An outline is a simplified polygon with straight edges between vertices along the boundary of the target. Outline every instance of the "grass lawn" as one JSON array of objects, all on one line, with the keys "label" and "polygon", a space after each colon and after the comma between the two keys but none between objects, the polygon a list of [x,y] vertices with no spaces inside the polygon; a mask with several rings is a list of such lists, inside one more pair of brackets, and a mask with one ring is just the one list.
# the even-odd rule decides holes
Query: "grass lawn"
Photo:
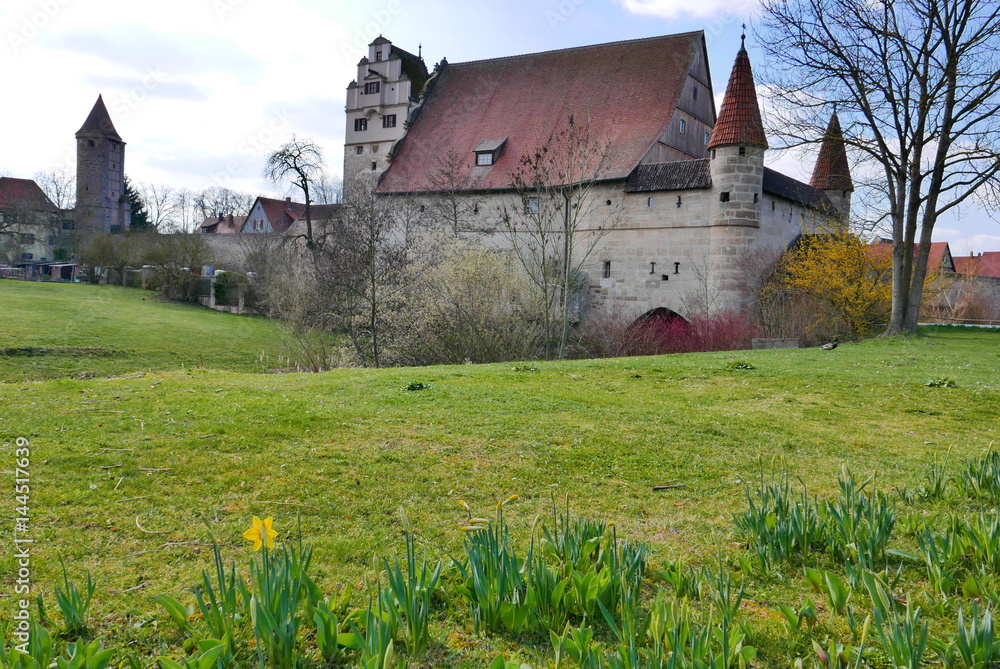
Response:
[{"label": "grass lawn", "polygon": [[[190,589],[212,560],[204,522],[211,522],[226,557],[245,570],[252,552],[241,536],[253,516],[273,516],[282,542],[300,536],[315,548],[313,576],[327,593],[349,582],[363,589],[378,571],[372,559],[403,553],[399,507],[410,511],[419,550],[434,558],[462,555],[462,498],[479,514],[490,516],[497,500],[520,495],[505,511],[518,546],[524,547],[534,519],[568,495],[575,513],[614,522],[618,535],[646,542],[651,549],[648,590],[664,585],[655,574],[669,559],[713,566],[718,552],[733,560],[745,551],[731,519],[746,506],[745,482],[782,465],[823,499],[835,495],[837,475],[845,463],[862,478],[876,472],[878,490],[917,487],[933,462],[947,459],[950,472],[994,446],[1000,431],[1000,332],[930,329],[922,336],[843,344],[833,352],[810,350],[748,351],[625,359],[374,370],[342,370],[321,374],[265,374],[260,359],[281,355],[264,321],[162,303],[147,293],[100,287],[2,283],[0,347],[97,347],[121,353],[104,357],[55,356],[0,358],[0,471],[12,478],[15,437],[30,438],[32,578],[53,612],[60,557],[76,581],[89,571],[96,583],[93,629],[110,645],[129,647],[147,659],[178,647],[178,635],[149,596],[163,592],[190,604]],[[547,635],[474,634],[467,604],[453,591],[458,576],[449,570],[432,626],[432,660],[415,666],[483,667],[502,649],[537,667],[551,666],[552,651]],[[809,638],[785,634],[775,610],[779,603],[801,605],[806,593],[800,567],[744,576],[747,592],[741,614],[756,627],[757,666],[787,667],[795,657],[809,655]],[[952,487],[944,501],[896,503],[899,513],[942,514],[976,509]],[[14,610],[15,558],[6,548],[0,559],[0,620]],[[915,594],[927,587],[921,565],[907,565],[901,588]],[[813,632],[820,641],[843,633],[843,624],[832,620]],[[954,626],[954,610],[933,617],[932,634]],[[913,540],[899,533],[890,546],[912,550]],[[928,379],[952,378],[957,387],[929,387]],[[0,541],[10,546],[11,520],[0,526]],[[683,486],[655,492],[652,486],[675,480]],[[6,509],[15,506],[10,485],[4,483]],[[738,359],[754,369],[733,369]],[[406,390],[416,380],[430,387]]]},{"label": "grass lawn", "polygon": [[112,286],[41,283],[0,280],[0,381],[62,377],[74,374],[105,376],[140,371],[160,371],[194,367],[249,372],[265,371],[280,366],[279,330],[260,318],[231,315],[202,307],[164,302],[153,292]]}]

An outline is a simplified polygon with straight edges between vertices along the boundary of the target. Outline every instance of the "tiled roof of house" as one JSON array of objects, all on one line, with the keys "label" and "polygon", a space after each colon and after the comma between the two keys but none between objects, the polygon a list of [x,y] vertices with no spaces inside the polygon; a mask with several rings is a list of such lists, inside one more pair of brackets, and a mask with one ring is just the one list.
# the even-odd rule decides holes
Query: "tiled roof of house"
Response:
[{"label": "tiled roof of house", "polygon": [[[394,149],[393,158],[378,187],[379,192],[414,192],[434,190],[431,181],[450,153],[464,159],[456,179],[470,190],[506,189],[512,186],[521,158],[534,152],[568,127],[570,117],[593,138],[613,149],[602,176],[609,179],[625,179],[668,127],[695,56],[704,48],[703,32],[681,34],[457,64],[447,64],[438,74],[403,139]],[[505,149],[492,167],[474,169],[474,150],[483,140],[507,137]]]},{"label": "tiled roof of house", "polygon": [[411,94],[414,98],[419,95],[423,87],[429,76],[426,66],[422,58],[398,47],[394,45],[390,47],[391,55],[399,57],[402,61],[402,71],[411,81]]},{"label": "tiled roof of house", "polygon": [[984,252],[974,256],[957,256],[953,257],[956,273],[961,274],[1000,278],[1000,251],[993,251],[991,252]]},{"label": "tiled roof of house", "polygon": [[625,192],[646,192],[710,188],[712,184],[708,159],[687,160],[639,165],[626,182]]},{"label": "tiled roof of house", "polygon": [[[305,214],[305,203],[293,202],[289,199],[281,200],[262,197],[258,197],[257,201],[261,204],[274,232],[282,234],[288,231],[296,221],[304,220]],[[338,216],[342,206],[341,204],[312,204],[310,208],[310,217],[313,222]]]},{"label": "tiled roof of house", "polygon": [[707,148],[730,145],[744,145],[764,148],[768,146],[757,98],[753,75],[747,51],[742,46],[736,57],[722,105]]},{"label": "tiled roof of house", "polygon": [[[956,272],[956,266],[953,259],[948,242],[931,242],[928,258],[928,271],[935,271]],[[892,256],[892,244],[890,240],[883,240],[869,245],[869,252],[875,257]],[[920,244],[914,244],[914,254],[919,253]]]},{"label": "tiled roof of house", "polygon": [[827,130],[820,148],[819,154],[810,183],[815,188],[823,190],[854,190],[843,135],[838,116],[835,112],[831,117]]},{"label": "tiled roof of house", "polygon": [[762,187],[764,192],[779,197],[797,204],[830,213],[834,211],[834,207],[824,192],[804,183],[766,167],[763,174],[763,183]]},{"label": "tiled roof of house", "polygon": [[113,124],[107,109],[104,103],[101,94],[97,100],[83,125],[76,133],[76,136],[94,134],[98,134],[118,141],[122,141]]},{"label": "tiled roof of house", "polygon": [[232,234],[240,231],[247,218],[246,216],[235,216],[231,214],[226,216],[220,214],[217,218],[207,218],[200,227],[202,232],[208,234]]},{"label": "tiled roof of house", "polygon": [[0,177],[0,209],[11,209],[15,208],[33,210],[54,210],[55,206],[49,199],[39,185],[33,180],[8,177]]}]

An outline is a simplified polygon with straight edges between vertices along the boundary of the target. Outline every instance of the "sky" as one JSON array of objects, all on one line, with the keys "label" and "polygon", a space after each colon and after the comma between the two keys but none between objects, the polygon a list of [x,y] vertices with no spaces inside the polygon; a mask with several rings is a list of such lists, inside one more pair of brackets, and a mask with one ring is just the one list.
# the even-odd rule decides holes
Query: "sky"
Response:
[{"label": "sky", "polygon": [[[126,172],[131,180],[199,191],[217,185],[262,195],[283,195],[286,188],[270,185],[260,176],[267,154],[295,134],[313,139],[323,148],[330,175],[342,173],[345,92],[370,41],[381,34],[403,49],[421,52],[430,69],[444,56],[452,63],[704,29],[717,101],[721,101],[745,21],[750,28],[747,44],[752,63],[761,59],[752,34],[757,0],[369,0],[4,0],[0,5],[0,60],[5,80],[5,103],[0,106],[0,174],[24,177],[62,166],[75,171],[75,134],[101,93],[119,133],[126,142]],[[1000,250],[1000,224],[975,207],[967,207],[961,216],[938,221],[934,239],[951,242],[953,254]],[[768,164],[793,177],[808,181],[815,156],[768,155]]]}]

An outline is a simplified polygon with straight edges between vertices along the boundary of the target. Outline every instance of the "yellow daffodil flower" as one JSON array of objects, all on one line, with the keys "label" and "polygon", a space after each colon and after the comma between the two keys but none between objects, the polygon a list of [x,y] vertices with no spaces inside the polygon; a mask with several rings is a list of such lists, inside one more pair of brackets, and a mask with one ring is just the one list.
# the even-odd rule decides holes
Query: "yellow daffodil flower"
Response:
[{"label": "yellow daffodil flower", "polygon": [[266,545],[268,549],[273,549],[275,545],[274,539],[278,533],[272,529],[273,518],[271,517],[262,520],[255,516],[252,518],[252,526],[244,532],[242,536],[247,540],[253,542],[255,551],[261,550],[262,545]]}]

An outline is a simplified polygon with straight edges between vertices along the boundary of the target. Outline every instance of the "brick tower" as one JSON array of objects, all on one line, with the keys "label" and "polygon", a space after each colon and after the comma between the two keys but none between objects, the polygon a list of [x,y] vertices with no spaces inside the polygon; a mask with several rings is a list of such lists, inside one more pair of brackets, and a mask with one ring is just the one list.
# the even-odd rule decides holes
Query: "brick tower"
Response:
[{"label": "brick tower", "polygon": [[768,147],[756,94],[752,70],[745,46],[741,45],[734,64],[720,112],[708,145],[713,192],[708,262],[708,294],[713,296],[713,303],[704,307],[714,311],[734,310],[741,308],[743,297],[738,259],[745,256],[754,246],[760,224],[760,201],[763,191],[764,153]]},{"label": "brick tower", "polygon": [[129,205],[123,201],[124,187],[124,153],[125,143],[115,129],[103,100],[100,95],[83,125],[75,135],[77,142],[77,192],[76,225],[80,235],[87,236],[113,230],[123,230],[129,227]]}]

